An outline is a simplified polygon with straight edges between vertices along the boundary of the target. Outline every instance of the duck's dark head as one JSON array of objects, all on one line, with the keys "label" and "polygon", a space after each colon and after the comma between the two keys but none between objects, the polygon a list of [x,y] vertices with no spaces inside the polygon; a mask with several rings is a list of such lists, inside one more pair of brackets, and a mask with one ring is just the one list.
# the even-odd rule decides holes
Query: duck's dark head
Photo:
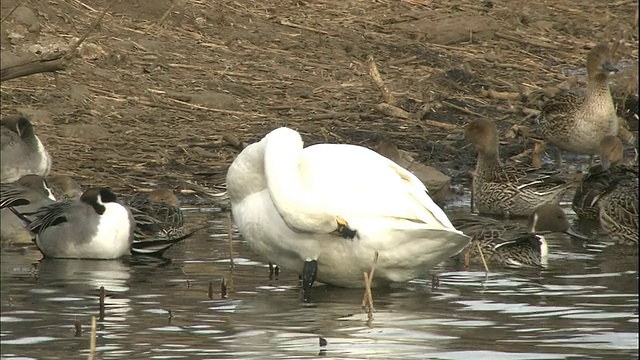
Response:
[{"label": "duck's dark head", "polygon": [[101,215],[106,211],[105,204],[113,202],[117,202],[117,196],[110,189],[101,187],[91,188],[85,191],[82,195],[80,199],[83,202],[93,207],[96,212]]}]

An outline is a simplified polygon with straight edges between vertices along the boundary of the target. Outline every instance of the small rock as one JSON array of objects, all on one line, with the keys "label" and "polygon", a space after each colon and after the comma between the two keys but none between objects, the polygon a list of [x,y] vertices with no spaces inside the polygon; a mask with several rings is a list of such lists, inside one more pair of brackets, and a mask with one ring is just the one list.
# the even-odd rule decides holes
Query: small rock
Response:
[{"label": "small rock", "polygon": [[14,12],[12,16],[14,17],[16,23],[22,24],[26,26],[29,32],[35,33],[39,31],[41,27],[38,20],[37,16],[34,11],[27,7],[23,6],[19,6]]}]

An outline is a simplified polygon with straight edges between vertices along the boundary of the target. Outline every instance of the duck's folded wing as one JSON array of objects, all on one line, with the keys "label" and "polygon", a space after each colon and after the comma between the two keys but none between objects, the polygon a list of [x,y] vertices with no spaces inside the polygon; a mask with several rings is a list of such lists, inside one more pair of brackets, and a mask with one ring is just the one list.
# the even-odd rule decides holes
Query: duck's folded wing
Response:
[{"label": "duck's folded wing", "polygon": [[[146,214],[154,219],[153,226],[156,231],[161,230],[167,230],[171,227],[182,227],[184,224],[184,220],[182,212],[179,208],[162,202],[149,201],[146,195],[138,193],[130,198],[127,204],[131,210],[135,218],[141,214]],[[147,220],[143,220],[144,223],[148,222]]]},{"label": "duck's folded wing", "polygon": [[523,232],[515,232],[510,234],[504,234],[502,239],[495,239],[494,251],[501,253],[501,256],[506,264],[519,267],[524,266],[542,267],[540,247],[541,236],[539,235]]},{"label": "duck's folded wing", "polygon": [[584,92],[573,90],[562,90],[545,102],[541,110],[541,115],[535,120],[540,121],[544,119],[548,121],[551,120],[557,116],[560,116],[577,111],[582,105],[585,99]]},{"label": "duck's folded wing", "polygon": [[601,197],[605,198],[601,205],[601,211],[604,211],[610,217],[614,219],[619,223],[638,230],[639,224],[638,201],[638,186],[637,179],[626,179],[613,182]]},{"label": "duck's folded wing", "polygon": [[563,186],[567,185],[568,181],[562,177],[558,171],[550,170],[544,170],[528,167],[524,167],[523,170],[525,176],[520,179],[518,183],[518,189],[521,190],[529,189],[541,192],[550,191],[554,191]]},{"label": "duck's folded wing", "polygon": [[469,216],[460,216],[452,217],[451,221],[454,227],[469,236],[470,236],[476,240],[485,241],[491,241],[492,239],[501,238],[504,233],[510,231],[516,231],[519,227],[513,224],[505,224],[502,222],[491,218],[479,216],[467,215]]},{"label": "duck's folded wing", "polygon": [[135,222],[135,231],[134,235],[136,239],[141,239],[159,232],[163,230],[161,225],[156,219],[145,212],[137,208],[129,206]]}]

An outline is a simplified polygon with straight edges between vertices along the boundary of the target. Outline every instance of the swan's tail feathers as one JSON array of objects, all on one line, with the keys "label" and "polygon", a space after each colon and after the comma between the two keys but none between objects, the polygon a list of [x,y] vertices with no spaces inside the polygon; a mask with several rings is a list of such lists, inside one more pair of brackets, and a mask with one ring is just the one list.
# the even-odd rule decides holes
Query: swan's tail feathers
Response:
[{"label": "swan's tail feathers", "polygon": [[[414,236],[419,239],[439,239],[439,241],[430,243],[427,248],[431,247],[431,251],[441,252],[447,256],[445,257],[453,256],[461,252],[465,247],[469,245],[471,238],[461,232],[456,230],[438,229],[425,229],[418,231]],[[424,247],[426,244],[422,241],[421,241]]]}]

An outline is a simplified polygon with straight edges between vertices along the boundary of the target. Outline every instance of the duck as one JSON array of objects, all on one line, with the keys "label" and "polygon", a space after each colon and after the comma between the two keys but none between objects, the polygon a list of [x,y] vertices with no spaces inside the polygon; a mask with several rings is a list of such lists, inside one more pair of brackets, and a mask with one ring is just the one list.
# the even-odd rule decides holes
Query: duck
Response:
[{"label": "duck", "polygon": [[638,220],[638,200],[639,182],[637,165],[631,166],[623,164],[623,146],[619,139],[608,135],[601,143],[601,163],[589,169],[575,195],[573,205],[575,211],[591,218],[595,216],[604,232],[618,245],[638,246],[639,225]]},{"label": "duck", "polygon": [[[517,224],[508,224],[492,218],[474,215],[455,217],[451,219],[453,225],[472,238],[470,244],[459,254],[453,257],[458,260],[464,258],[466,264],[481,265],[483,257],[486,263],[500,266],[517,267],[547,267],[549,250],[547,242],[543,235],[549,233],[563,233],[580,240],[589,240],[589,238],[576,230],[571,225],[565,213],[561,207],[555,204],[544,204],[537,207],[529,218],[527,227],[523,228]],[[482,257],[478,250],[478,246],[482,250]]]},{"label": "duck", "polygon": [[604,193],[622,179],[627,178],[637,178],[638,169],[636,168],[622,164],[624,150],[623,145],[619,138],[610,135],[603,138],[600,145],[601,149],[600,154],[601,163],[590,167],[587,172],[582,178],[579,185],[576,190],[572,202],[572,208],[580,219],[599,220],[599,206]]},{"label": "duck", "polygon": [[139,227],[141,231],[150,234],[161,232],[168,233],[174,232],[184,226],[184,215],[180,208],[180,202],[172,190],[165,188],[159,188],[146,193],[140,192],[135,194],[127,201],[127,205],[135,212],[140,212],[149,215],[156,220],[151,224],[141,224]]},{"label": "duck", "polygon": [[132,255],[160,256],[174,245],[192,236],[204,226],[200,226],[190,231],[186,231],[184,227],[184,216],[180,206],[180,201],[170,189],[159,188],[147,193],[136,193],[128,200],[127,204],[133,215],[136,225],[132,250]]},{"label": "duck", "polygon": [[638,246],[639,227],[638,218],[638,175],[637,171],[633,174],[620,178],[609,187],[603,194],[599,206],[599,222],[603,230],[619,245]]},{"label": "duck", "polygon": [[537,207],[543,204],[558,204],[564,194],[569,188],[571,183],[561,177],[558,171],[543,170],[527,166],[523,164],[504,164],[500,161],[498,132],[494,123],[486,119],[477,119],[469,123],[465,129],[465,138],[474,145],[478,152],[477,163],[475,169],[472,173],[472,201],[480,214],[499,215],[505,217],[529,217]]},{"label": "duck", "polygon": [[263,139],[244,148],[233,161],[227,172],[226,181],[234,221],[242,237],[259,254],[282,267],[300,273],[302,280],[303,300],[309,301],[311,288],[315,280],[338,287],[361,288],[365,286],[363,274],[371,269],[375,252],[379,254],[371,287],[408,281],[422,275],[431,268],[464,248],[470,241],[469,237],[453,227],[446,215],[430,198],[424,184],[413,174],[377,152],[361,146],[346,144],[318,144],[305,147],[301,135],[289,127],[280,127],[268,133]]},{"label": "duck", "polygon": [[24,222],[29,230],[33,235],[33,241],[45,258],[100,259],[116,259],[129,254],[134,237],[135,222],[130,210],[119,202],[116,195],[109,188],[95,187],[86,190],[79,199],[74,199],[56,202],[42,207],[32,212],[19,212],[13,207],[8,208]]},{"label": "duck", "polygon": [[24,245],[31,244],[31,234],[20,219],[8,209],[13,206],[19,211],[27,212],[34,211],[43,206],[51,204],[55,202],[55,198],[43,177],[35,174],[31,174],[23,176],[15,182],[0,184],[0,225],[0,239],[3,245]]},{"label": "duck", "polygon": [[71,177],[66,175],[51,175],[46,177],[46,181],[54,196],[57,201],[61,201],[66,200],[79,198],[82,195],[83,191],[82,187]]},{"label": "duck", "polygon": [[599,145],[604,137],[610,135],[617,136],[619,128],[619,122],[609,86],[609,74],[618,71],[612,64],[610,46],[606,43],[602,43],[592,47],[587,56],[587,68],[588,82],[586,90],[573,89],[560,92],[543,104],[540,115],[536,119],[538,131],[545,143],[557,147],[557,166],[562,165],[562,158],[561,151],[568,151],[573,153],[590,155],[590,162],[593,166],[593,156],[599,153]]},{"label": "duck", "polygon": [[34,127],[28,119],[22,116],[16,115],[13,115],[0,118],[0,183],[9,183],[17,181],[23,176],[32,174],[46,177],[51,169],[52,161],[51,157],[38,137],[35,133]]}]

